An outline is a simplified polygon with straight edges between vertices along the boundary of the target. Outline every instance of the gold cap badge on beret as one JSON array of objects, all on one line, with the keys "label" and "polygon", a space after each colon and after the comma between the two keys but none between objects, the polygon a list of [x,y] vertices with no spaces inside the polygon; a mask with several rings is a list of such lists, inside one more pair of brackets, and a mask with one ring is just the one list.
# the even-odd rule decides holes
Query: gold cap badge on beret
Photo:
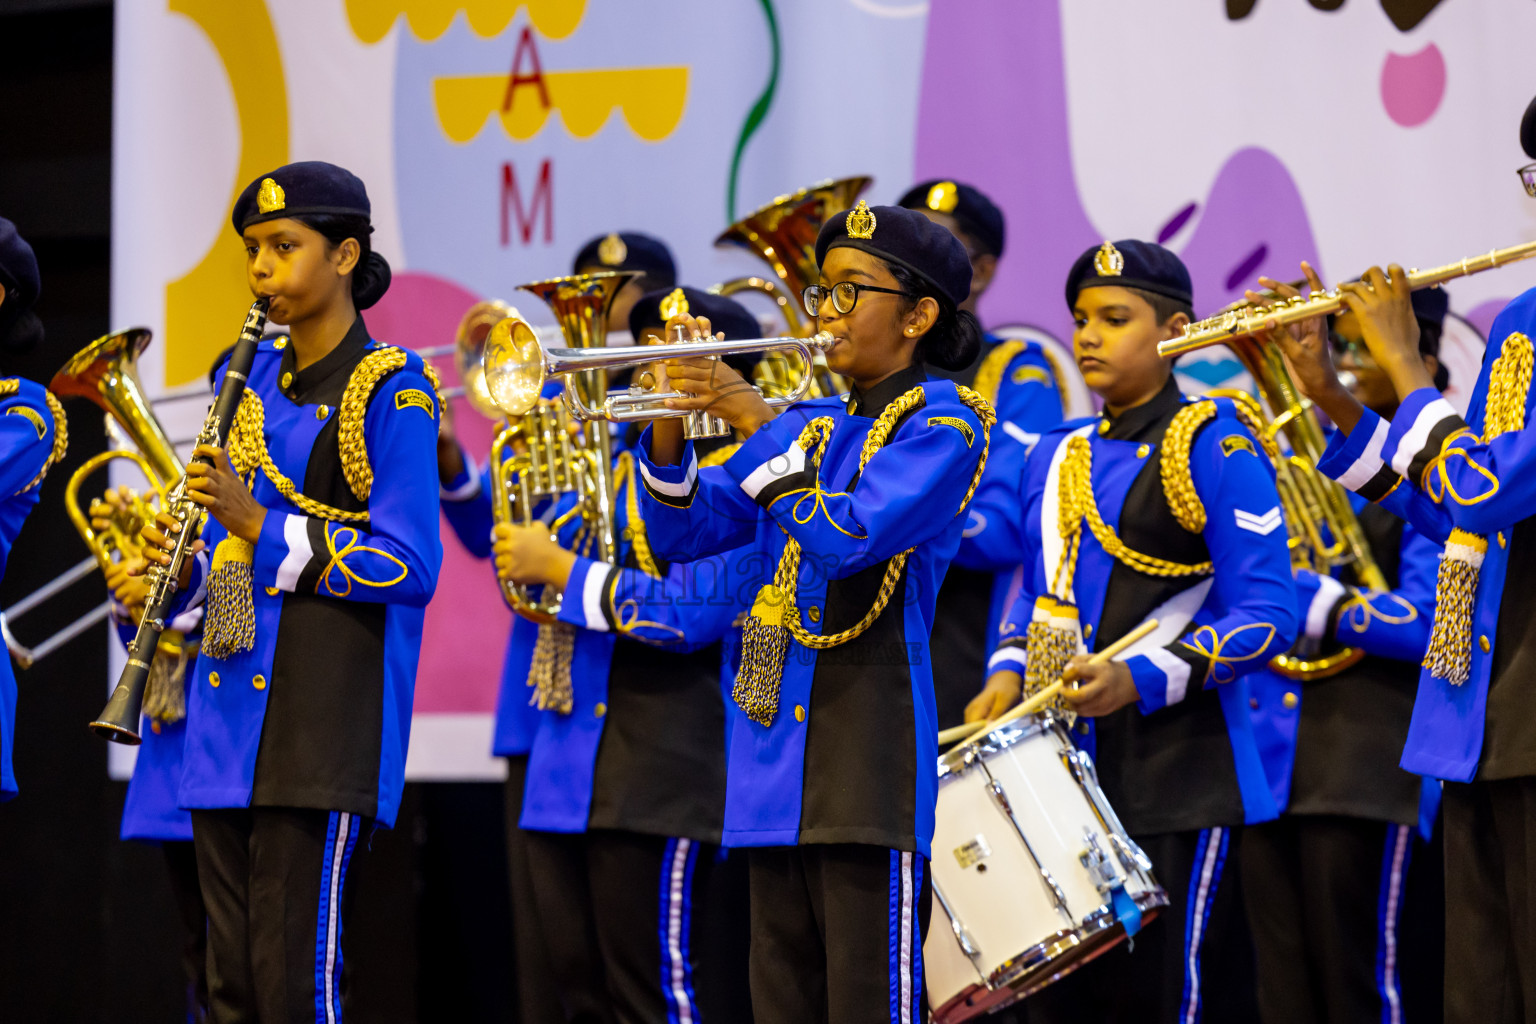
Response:
[{"label": "gold cap badge on beret", "polygon": [[286,206],[284,189],[269,177],[262,180],[257,195],[258,210],[262,214],[267,214],[283,210]]},{"label": "gold cap badge on beret", "polygon": [[848,236],[855,239],[866,240],[871,239],[877,225],[876,217],[870,209],[866,201],[860,200],[857,206],[848,214],[845,224]]},{"label": "gold cap badge on beret", "polygon": [[928,191],[925,202],[926,207],[932,211],[948,214],[953,212],[958,204],[959,199],[958,186],[953,182],[945,181],[934,184]]},{"label": "gold cap badge on beret", "polygon": [[1095,255],[1093,261],[1094,269],[1099,277],[1117,277],[1121,275],[1124,267],[1124,257],[1111,242],[1106,240]]},{"label": "gold cap badge on beret", "polygon": [[617,233],[610,233],[600,243],[598,247],[598,257],[605,266],[617,266],[623,263],[627,257],[627,246]]},{"label": "gold cap badge on beret", "polygon": [[675,289],[661,300],[659,310],[662,317],[667,320],[689,313],[689,303],[681,287]]}]

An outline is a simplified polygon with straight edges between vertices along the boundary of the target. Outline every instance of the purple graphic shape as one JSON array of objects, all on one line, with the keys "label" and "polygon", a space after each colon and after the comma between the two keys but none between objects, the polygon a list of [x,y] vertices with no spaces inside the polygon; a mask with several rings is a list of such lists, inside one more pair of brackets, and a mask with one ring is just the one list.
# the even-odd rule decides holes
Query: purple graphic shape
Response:
[{"label": "purple graphic shape", "polygon": [[[1028,321],[1069,339],[1072,325],[1062,299],[1063,280],[1072,261],[1085,249],[1119,233],[1089,221],[1074,175],[1067,119],[1066,88],[1059,0],[934,0],[930,10],[915,154],[916,178],[951,177],[972,182],[992,196],[1008,216],[1010,247],[981,306],[984,322]],[[1290,175],[1274,155],[1255,147],[1236,151],[1220,171],[1206,201],[1196,204],[1194,231],[1180,253],[1193,276],[1197,313],[1208,313],[1240,297],[1252,280],[1228,282],[1245,260],[1264,247],[1251,272],[1288,280],[1296,276],[1302,258],[1319,265],[1305,207]],[[1182,209],[1169,221],[1168,238],[1181,228]]]},{"label": "purple graphic shape", "polygon": [[1176,213],[1158,232],[1157,239],[1158,244],[1166,245],[1169,240],[1175,237],[1194,215],[1198,209],[1198,204],[1191,202]]}]

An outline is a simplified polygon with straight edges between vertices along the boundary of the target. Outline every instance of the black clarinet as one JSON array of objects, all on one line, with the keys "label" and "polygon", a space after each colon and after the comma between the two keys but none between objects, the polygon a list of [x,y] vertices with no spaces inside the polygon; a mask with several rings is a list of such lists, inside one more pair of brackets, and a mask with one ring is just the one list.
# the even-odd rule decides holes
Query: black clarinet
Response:
[{"label": "black clarinet", "polygon": [[[204,509],[187,495],[187,477],[185,473],[167,496],[165,511],[180,525],[168,565],[153,564],[148,571],[149,596],[134,639],[128,650],[128,659],[112,696],[99,716],[88,727],[107,740],[137,746],[142,740],[137,730],[150,669],[176,593],[182,569],[189,554]],[[224,447],[246,386],[247,380],[266,322],[270,299],[263,297],[252,304],[233,350],[216,399],[197,438],[195,444]],[[196,456],[193,463],[213,464],[206,456]]]}]

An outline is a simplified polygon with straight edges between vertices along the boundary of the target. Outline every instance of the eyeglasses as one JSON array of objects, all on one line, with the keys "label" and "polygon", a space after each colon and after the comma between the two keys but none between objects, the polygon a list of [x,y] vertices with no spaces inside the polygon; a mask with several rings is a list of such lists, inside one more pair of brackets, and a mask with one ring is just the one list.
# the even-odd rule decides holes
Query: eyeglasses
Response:
[{"label": "eyeglasses", "polygon": [[[837,283],[830,288],[832,306],[839,315],[846,315],[852,312],[856,305],[861,292],[873,292],[903,296],[909,298],[917,298],[909,293],[900,290],[859,284],[847,281]],[[803,290],[802,299],[805,310],[813,318],[817,316],[820,305],[828,290],[819,285],[810,285]]]},{"label": "eyeglasses", "polygon": [[1532,163],[1519,168],[1517,172],[1528,195],[1536,197],[1536,163]]}]

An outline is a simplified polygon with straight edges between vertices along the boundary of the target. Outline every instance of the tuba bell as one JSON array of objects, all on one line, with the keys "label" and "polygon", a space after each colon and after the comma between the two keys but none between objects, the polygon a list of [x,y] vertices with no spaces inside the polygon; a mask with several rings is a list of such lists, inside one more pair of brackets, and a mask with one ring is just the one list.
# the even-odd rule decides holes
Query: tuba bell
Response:
[{"label": "tuba bell", "polygon": [[[778,198],[728,227],[714,242],[717,247],[740,247],[755,254],[767,264],[773,277],[748,276],[729,280],[709,289],[713,293],[730,296],[751,290],[767,294],[776,304],[791,335],[807,337],[815,333],[817,327],[802,316],[801,298],[805,288],[817,281],[819,272],[815,254],[816,240],[823,224],[831,217],[850,208],[873,181],[868,175],[823,181]],[[797,386],[797,371],[783,356],[770,353],[759,364],[755,382],[769,395],[786,395]],[[823,365],[815,370],[812,398],[846,392],[846,387]]]}]

